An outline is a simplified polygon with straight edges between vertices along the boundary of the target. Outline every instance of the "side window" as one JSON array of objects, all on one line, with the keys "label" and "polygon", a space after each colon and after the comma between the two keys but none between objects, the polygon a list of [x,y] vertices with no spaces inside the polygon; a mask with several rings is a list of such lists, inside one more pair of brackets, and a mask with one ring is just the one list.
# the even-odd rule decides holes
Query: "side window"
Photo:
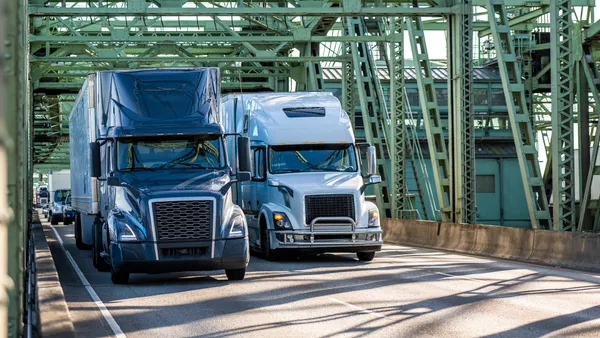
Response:
[{"label": "side window", "polygon": [[253,165],[252,170],[252,179],[256,181],[262,181],[266,179],[265,170],[265,164],[264,160],[265,154],[265,149],[261,147],[259,148],[252,148]]}]

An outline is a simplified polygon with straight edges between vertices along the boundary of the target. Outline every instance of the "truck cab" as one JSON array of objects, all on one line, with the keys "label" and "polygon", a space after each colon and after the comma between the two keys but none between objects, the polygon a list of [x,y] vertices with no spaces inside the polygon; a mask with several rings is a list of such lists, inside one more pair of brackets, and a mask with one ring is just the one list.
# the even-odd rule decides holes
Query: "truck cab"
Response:
[{"label": "truck cab", "polygon": [[[251,181],[242,183],[236,193],[236,200],[248,217],[251,248],[260,252],[269,259],[278,257],[280,251],[313,252],[355,252],[360,260],[370,261],[383,244],[377,205],[364,199],[367,185],[380,183],[381,179],[375,173],[375,154],[373,146],[366,150],[367,163],[364,174],[361,168],[361,151],[356,143],[348,116],[341,107],[339,100],[329,93],[302,92],[298,93],[270,93],[230,94],[223,98],[223,122],[228,132],[240,133],[250,138],[253,164]],[[235,145],[231,142],[228,146],[230,153],[235,153]]]},{"label": "truck cab", "polygon": [[[249,141],[236,135],[226,135],[218,119],[220,93],[218,69],[213,68],[98,72],[89,76],[70,116],[72,154],[77,152],[91,161],[79,161],[72,157],[73,187],[72,204],[75,211],[75,237],[78,248],[91,246],[94,265],[99,271],[110,271],[113,284],[128,283],[131,273],[158,273],[182,271],[224,270],[229,280],[243,280],[249,260],[247,221],[242,209],[233,203],[231,190],[237,182],[250,179]],[[227,137],[240,146],[235,174],[227,159],[224,143]]]},{"label": "truck cab", "polygon": [[67,199],[70,194],[70,190],[62,189],[54,191],[51,197],[51,207],[49,210],[49,220],[52,225],[56,225],[60,222],[64,222],[65,225],[69,225],[71,223],[71,219],[69,217],[65,217],[64,210],[67,203]]}]

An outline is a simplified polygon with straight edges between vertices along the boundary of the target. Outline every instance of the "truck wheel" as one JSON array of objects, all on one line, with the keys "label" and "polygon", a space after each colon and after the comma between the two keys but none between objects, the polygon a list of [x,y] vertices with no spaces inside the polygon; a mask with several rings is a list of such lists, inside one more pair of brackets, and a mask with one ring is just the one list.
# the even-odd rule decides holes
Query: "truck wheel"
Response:
[{"label": "truck wheel", "polygon": [[225,270],[227,278],[231,281],[243,280],[245,276],[245,273],[246,269],[244,268],[240,268],[242,269],[227,269]]},{"label": "truck wheel", "polygon": [[74,226],[74,234],[76,245],[76,247],[80,250],[85,250],[90,248],[89,245],[85,244],[82,240],[82,234],[81,219],[79,214],[78,213],[75,215]]},{"label": "truck wheel", "polygon": [[58,225],[58,222],[55,216],[50,216],[50,221],[51,225]]},{"label": "truck wheel", "polygon": [[373,260],[375,256],[375,252],[356,252],[357,256],[360,261],[371,261]]},{"label": "truck wheel", "polygon": [[101,241],[97,233],[97,225],[94,221],[93,230],[93,239],[92,250],[93,264],[95,268],[99,271],[103,272],[110,271],[110,267],[109,265],[100,254],[102,245],[101,246]]},{"label": "truck wheel", "polygon": [[268,232],[266,228],[266,223],[265,225],[262,221],[261,224],[261,234],[260,238],[261,242],[261,251],[264,259],[271,261],[275,260],[274,254],[274,250],[271,249],[270,244],[270,240],[268,236]]},{"label": "truck wheel", "polygon": [[73,222],[69,219],[65,219],[63,222],[64,225],[69,225]]},{"label": "truck wheel", "polygon": [[111,280],[114,284],[127,284],[129,280],[129,272],[123,269],[121,269],[115,270],[111,262],[110,268],[110,272]]}]

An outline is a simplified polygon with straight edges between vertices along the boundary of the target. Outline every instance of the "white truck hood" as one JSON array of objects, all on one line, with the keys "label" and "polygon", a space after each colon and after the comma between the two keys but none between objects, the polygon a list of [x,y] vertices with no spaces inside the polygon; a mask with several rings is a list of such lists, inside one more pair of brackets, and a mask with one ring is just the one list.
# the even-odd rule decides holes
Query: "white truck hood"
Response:
[{"label": "white truck hood", "polygon": [[270,180],[274,182],[277,182],[290,188],[294,191],[294,194],[299,193],[300,195],[320,193],[357,193],[364,182],[359,172],[307,172],[305,173],[293,173],[277,175]]}]

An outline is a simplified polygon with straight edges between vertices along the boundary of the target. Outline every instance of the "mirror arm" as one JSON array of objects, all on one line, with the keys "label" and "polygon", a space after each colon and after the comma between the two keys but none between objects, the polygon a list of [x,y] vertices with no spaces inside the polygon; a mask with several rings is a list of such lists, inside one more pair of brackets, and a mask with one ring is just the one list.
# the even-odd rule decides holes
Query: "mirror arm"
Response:
[{"label": "mirror arm", "polygon": [[232,179],[224,185],[223,186],[219,191],[221,195],[225,195],[234,183],[236,183],[239,181],[236,179]]}]

